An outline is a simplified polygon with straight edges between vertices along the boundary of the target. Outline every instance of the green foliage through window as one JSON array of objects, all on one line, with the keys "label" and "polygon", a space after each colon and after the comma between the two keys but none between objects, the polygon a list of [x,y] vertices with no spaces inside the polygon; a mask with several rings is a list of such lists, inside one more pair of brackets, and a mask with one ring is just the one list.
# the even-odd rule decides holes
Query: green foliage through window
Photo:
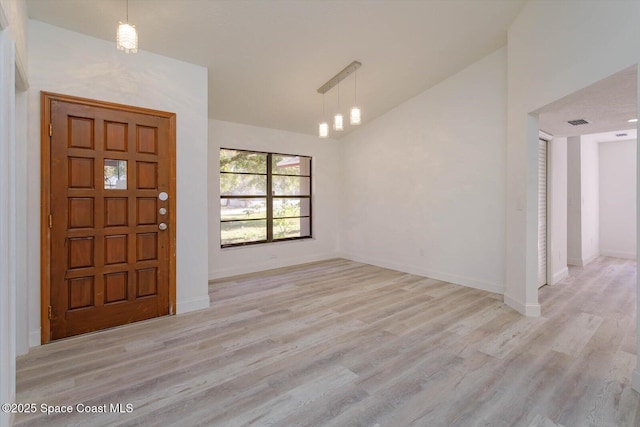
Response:
[{"label": "green foliage through window", "polygon": [[220,149],[220,164],[221,246],[224,247],[311,237],[311,157],[295,155],[256,152],[228,149]]}]

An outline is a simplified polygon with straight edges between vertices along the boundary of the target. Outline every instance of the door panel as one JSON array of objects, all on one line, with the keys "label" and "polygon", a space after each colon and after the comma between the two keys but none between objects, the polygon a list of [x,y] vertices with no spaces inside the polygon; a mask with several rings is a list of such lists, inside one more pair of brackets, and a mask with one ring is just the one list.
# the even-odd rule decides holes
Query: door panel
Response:
[{"label": "door panel", "polygon": [[[171,113],[152,114],[147,110],[83,100],[49,98],[44,94],[43,105],[48,102],[43,119],[51,122],[49,175],[50,179],[49,210],[51,217],[48,241],[50,268],[50,339],[56,339],[173,313],[175,295],[173,273],[175,230],[175,208],[174,170],[175,142],[173,121]],[[159,192],[169,193],[168,201],[157,200]],[[169,225],[164,229],[158,228],[161,222]],[[157,212],[163,207],[167,212],[161,215]]]}]

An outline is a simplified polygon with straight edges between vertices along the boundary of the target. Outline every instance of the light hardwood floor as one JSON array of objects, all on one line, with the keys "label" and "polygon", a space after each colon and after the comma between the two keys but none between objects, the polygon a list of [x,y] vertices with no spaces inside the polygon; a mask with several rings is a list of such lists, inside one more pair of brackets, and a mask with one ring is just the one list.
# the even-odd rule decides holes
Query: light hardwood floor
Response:
[{"label": "light hardwood floor", "polygon": [[159,319],[66,340],[36,348],[18,360],[17,402],[56,405],[131,403],[134,411],[127,414],[18,415],[17,425],[58,425],[233,426],[256,425],[301,426],[523,426],[527,427],[640,426],[640,396],[630,388],[630,377],[636,361],[635,262],[602,257],[583,269],[571,269],[571,277],[557,286],[541,288],[542,318],[524,318],[503,304],[499,295],[354,262],[338,259],[218,281],[210,285],[211,307],[198,312]]}]

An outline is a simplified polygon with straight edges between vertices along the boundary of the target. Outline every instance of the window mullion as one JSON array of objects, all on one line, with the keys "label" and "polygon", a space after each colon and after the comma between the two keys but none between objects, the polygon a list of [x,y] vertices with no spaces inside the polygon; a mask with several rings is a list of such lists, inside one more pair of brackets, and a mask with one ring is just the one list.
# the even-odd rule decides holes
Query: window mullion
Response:
[{"label": "window mullion", "polygon": [[273,199],[272,176],[272,155],[270,152],[267,156],[267,241],[272,243],[273,239]]}]

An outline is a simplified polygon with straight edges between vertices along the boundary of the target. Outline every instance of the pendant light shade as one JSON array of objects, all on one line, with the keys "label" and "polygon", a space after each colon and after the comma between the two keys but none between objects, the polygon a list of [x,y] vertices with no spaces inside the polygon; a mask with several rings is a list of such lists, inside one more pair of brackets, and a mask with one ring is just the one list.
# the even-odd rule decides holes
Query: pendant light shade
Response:
[{"label": "pendant light shade", "polygon": [[328,124],[325,119],[325,112],[324,93],[322,98],[323,104],[322,121],[319,125],[318,131],[320,139],[321,138],[326,138],[328,137],[329,129]]},{"label": "pendant light shade", "polygon": [[[344,122],[343,117],[341,113],[337,113],[334,117],[333,128],[336,131],[343,131],[344,129]],[[338,101],[338,110],[340,110],[340,84],[338,83],[337,93]]]},{"label": "pendant light shade", "polygon": [[334,118],[333,129],[336,131],[343,131],[344,129],[343,117],[342,114],[339,113],[334,116]]},{"label": "pendant light shade", "polygon": [[117,49],[126,51],[124,53],[137,53],[138,49],[138,37],[137,32],[134,26],[128,24],[120,22],[117,32],[116,41],[117,45]]},{"label": "pendant light shade", "polygon": [[328,136],[329,129],[328,127],[328,123],[324,122],[323,122],[319,124],[319,137],[322,138],[327,138]]},{"label": "pendant light shade", "polygon": [[351,109],[350,114],[350,125],[361,125],[361,111],[359,107],[355,105],[357,100],[357,69],[354,73],[354,105]]},{"label": "pendant light shade", "polygon": [[350,113],[350,124],[353,125],[360,125],[361,123],[361,112],[359,107],[355,106],[351,108]]},{"label": "pendant light shade", "polygon": [[138,38],[137,31],[134,25],[130,25],[128,22],[128,0],[127,0],[126,5],[126,23],[120,22],[117,29],[116,40],[116,45],[118,50],[123,50],[127,53],[137,53],[138,49]]}]

